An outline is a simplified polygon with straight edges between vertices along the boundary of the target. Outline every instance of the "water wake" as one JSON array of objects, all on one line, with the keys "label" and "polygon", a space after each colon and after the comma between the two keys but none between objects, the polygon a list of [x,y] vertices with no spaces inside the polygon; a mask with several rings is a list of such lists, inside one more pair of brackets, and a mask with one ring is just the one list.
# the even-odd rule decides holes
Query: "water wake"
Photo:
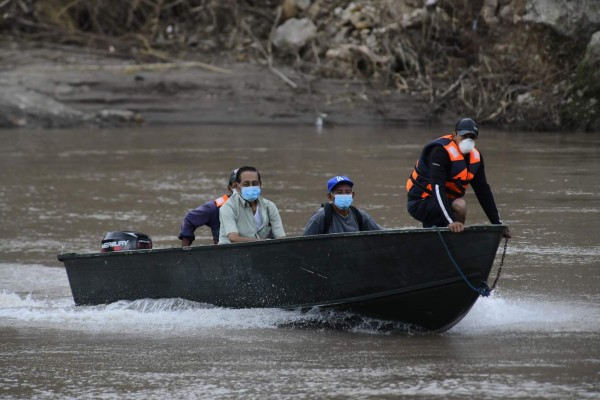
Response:
[{"label": "water wake", "polygon": [[[38,298],[34,295],[2,291],[0,295],[0,326],[33,326],[69,330],[132,333],[150,332],[181,333],[186,334],[193,330],[222,328],[237,329],[270,329],[283,328],[296,329],[313,328],[336,329],[366,333],[409,333],[415,330],[407,325],[367,319],[352,314],[313,309],[308,311],[272,309],[227,309],[180,299],[121,301],[106,305],[76,307],[70,297],[51,299]],[[596,332],[600,330],[600,310],[591,304],[540,300],[505,299],[497,296],[481,298],[465,318],[451,330],[449,334],[469,334],[515,332]]]},{"label": "water wake", "polygon": [[489,298],[480,298],[471,311],[452,331],[458,333],[530,332],[545,332],[549,333],[566,332],[596,332],[600,330],[600,308],[593,304],[582,302],[555,301],[543,299],[506,299],[496,296]]}]

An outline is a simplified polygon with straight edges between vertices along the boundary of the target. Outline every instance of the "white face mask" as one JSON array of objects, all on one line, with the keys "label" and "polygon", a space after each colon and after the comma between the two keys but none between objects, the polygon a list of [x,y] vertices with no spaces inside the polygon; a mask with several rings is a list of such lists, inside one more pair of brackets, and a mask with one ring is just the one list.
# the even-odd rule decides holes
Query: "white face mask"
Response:
[{"label": "white face mask", "polygon": [[475,147],[475,141],[472,139],[468,138],[460,141],[459,146],[459,148],[462,154],[467,154],[472,151]]}]

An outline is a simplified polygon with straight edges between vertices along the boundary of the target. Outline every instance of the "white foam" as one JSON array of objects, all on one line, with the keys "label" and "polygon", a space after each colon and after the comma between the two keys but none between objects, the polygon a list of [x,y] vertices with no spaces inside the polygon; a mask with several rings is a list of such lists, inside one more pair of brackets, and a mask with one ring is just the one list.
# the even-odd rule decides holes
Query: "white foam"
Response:
[{"label": "white foam", "polygon": [[544,332],[548,333],[563,332],[600,332],[600,307],[594,304],[580,302],[555,301],[544,299],[526,299],[504,298],[497,296],[492,296],[488,298],[480,298],[464,319],[450,331],[454,333],[482,333],[515,332]]},{"label": "white foam", "polygon": [[[276,309],[226,309],[179,299],[123,301],[107,305],[76,307],[70,297],[51,299],[37,298],[29,293],[25,295],[3,291],[0,295],[0,326],[36,326],[69,330],[140,333],[145,332],[167,332],[171,334],[188,334],[190,330],[198,330],[220,328],[246,329],[261,328],[276,328],[282,325],[321,322],[332,315],[326,313],[291,311]],[[504,299],[497,297],[480,298],[468,315],[451,330],[449,334],[477,334],[521,332],[540,332],[544,333],[567,332],[596,332],[600,330],[600,309],[595,305],[541,300]],[[353,327],[355,331],[369,333],[368,329]],[[376,328],[372,333],[378,333]]]},{"label": "white foam", "polygon": [[159,332],[186,333],[194,329],[219,328],[275,328],[280,324],[294,319],[300,313],[276,309],[225,309],[178,299],[123,301],[101,306],[75,306],[71,298],[64,298],[55,300],[37,299],[32,294],[22,295],[2,291],[0,295],[0,325],[23,325],[72,330],[140,333],[151,331]]},{"label": "white foam", "polygon": [[[179,299],[141,300],[131,302],[123,301],[107,305],[79,307],[74,306],[66,273],[63,267],[49,267],[37,264],[20,264],[0,263],[0,326],[31,325],[63,329],[102,331],[158,332],[185,333],[191,330],[219,328],[276,328],[280,326],[301,326],[305,325],[338,326],[361,332],[375,332],[383,325],[372,321],[358,321],[344,314],[314,311],[306,313],[276,309],[226,309]],[[519,298],[514,294],[495,291],[490,297],[479,299],[464,319],[451,330],[449,334],[469,334],[513,332],[600,332],[600,307],[592,301],[584,302],[543,298]]]}]

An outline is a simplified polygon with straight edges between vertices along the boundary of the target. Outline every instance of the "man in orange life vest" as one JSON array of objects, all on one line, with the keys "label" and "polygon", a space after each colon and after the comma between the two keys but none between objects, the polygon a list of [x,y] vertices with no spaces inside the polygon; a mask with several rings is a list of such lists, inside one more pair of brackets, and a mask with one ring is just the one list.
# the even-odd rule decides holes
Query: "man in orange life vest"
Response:
[{"label": "man in orange life vest", "polygon": [[[492,224],[501,224],[493,195],[485,175],[483,158],[480,153],[475,147],[475,142],[478,138],[479,132],[476,122],[469,118],[463,118],[457,122],[453,133],[434,140],[425,146],[413,171],[407,182],[408,199],[407,208],[410,215],[423,223],[423,227],[447,227],[453,232],[462,232],[466,220],[467,206],[464,195],[470,183],[482,208]],[[503,236],[510,237],[508,228]]]},{"label": "man in orange life vest", "polygon": [[178,237],[182,242],[182,247],[186,247],[191,245],[195,238],[195,230],[199,227],[205,225],[210,227],[212,234],[214,244],[218,244],[220,227],[219,211],[220,207],[229,199],[236,184],[236,180],[237,168],[230,173],[227,189],[228,193],[214,200],[209,201],[194,209],[188,212],[185,216],[181,226],[180,233]]}]

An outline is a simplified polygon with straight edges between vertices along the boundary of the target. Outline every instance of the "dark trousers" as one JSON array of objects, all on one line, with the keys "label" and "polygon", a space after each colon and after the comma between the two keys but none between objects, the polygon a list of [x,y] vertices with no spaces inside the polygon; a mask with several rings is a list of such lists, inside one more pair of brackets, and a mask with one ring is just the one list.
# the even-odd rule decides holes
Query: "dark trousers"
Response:
[{"label": "dark trousers", "polygon": [[422,223],[424,228],[433,227],[445,227],[449,225],[449,223],[443,213],[436,201],[432,196],[420,199],[412,200],[409,199],[407,205],[407,211],[411,216]]}]

